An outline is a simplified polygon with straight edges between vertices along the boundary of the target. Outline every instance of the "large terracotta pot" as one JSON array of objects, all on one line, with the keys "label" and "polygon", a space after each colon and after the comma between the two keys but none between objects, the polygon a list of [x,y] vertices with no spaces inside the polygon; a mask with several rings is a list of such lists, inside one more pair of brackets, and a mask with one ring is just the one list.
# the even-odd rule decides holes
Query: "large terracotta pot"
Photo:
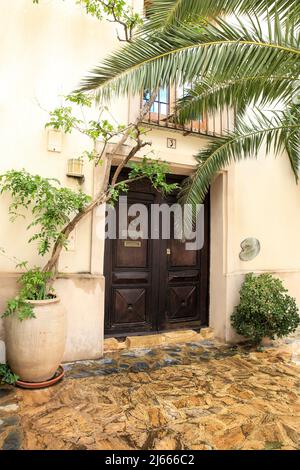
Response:
[{"label": "large terracotta pot", "polygon": [[7,361],[13,372],[19,376],[21,380],[31,382],[40,382],[45,381],[53,377],[62,359],[64,353],[66,338],[66,315],[65,310],[58,297],[53,299],[38,301],[27,301],[34,309],[35,318],[26,319],[21,322],[15,314],[5,318],[5,335],[6,341]]}]

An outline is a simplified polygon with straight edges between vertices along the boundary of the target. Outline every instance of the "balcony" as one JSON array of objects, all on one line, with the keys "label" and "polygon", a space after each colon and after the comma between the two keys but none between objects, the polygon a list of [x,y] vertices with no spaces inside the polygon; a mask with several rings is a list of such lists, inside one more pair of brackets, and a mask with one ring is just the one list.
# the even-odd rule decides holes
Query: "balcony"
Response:
[{"label": "balcony", "polygon": [[[234,120],[234,113],[232,109],[226,108],[224,110],[202,115],[196,120],[187,122],[183,125],[179,124],[176,114],[175,105],[178,99],[182,98],[186,92],[184,87],[175,85],[160,89],[157,95],[156,99],[151,108],[149,113],[144,118],[143,122],[152,126],[171,129],[183,132],[184,136],[189,134],[216,137],[221,137],[229,130],[233,128]],[[145,91],[142,98],[142,104],[146,103],[150,98],[150,91]]]}]

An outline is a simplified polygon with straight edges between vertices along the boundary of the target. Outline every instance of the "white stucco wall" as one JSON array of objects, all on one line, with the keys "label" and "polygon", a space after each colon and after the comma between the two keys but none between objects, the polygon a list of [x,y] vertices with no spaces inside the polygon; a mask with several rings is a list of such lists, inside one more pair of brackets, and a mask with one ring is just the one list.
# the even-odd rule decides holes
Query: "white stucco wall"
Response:
[{"label": "white stucco wall", "polygon": [[[1,71],[0,114],[1,143],[0,174],[9,169],[25,169],[30,172],[59,179],[63,185],[75,189],[80,187],[77,181],[66,177],[68,158],[78,157],[91,144],[80,134],[64,135],[61,153],[48,152],[47,132],[44,127],[48,119],[48,111],[63,103],[62,95],[67,94],[77,87],[83,76],[113,48],[119,44],[116,38],[115,26],[88,16],[74,0],[41,0],[39,5],[32,4],[31,0],[17,0],[13,2],[0,2],[0,38],[1,42],[0,63]],[[57,290],[68,310],[68,335],[65,360],[95,357],[102,355],[103,328],[104,276],[87,278],[83,275],[76,278],[71,276],[57,281]],[[3,195],[0,199],[1,224],[0,229],[0,247],[4,248],[8,256],[14,256],[21,260],[28,260],[31,266],[46,263],[36,253],[36,246],[26,243],[30,236],[25,227],[29,220],[20,218],[13,225],[9,220],[8,212],[9,196]],[[91,233],[93,221],[90,215],[76,228],[75,242],[69,251],[62,254],[59,269],[66,273],[90,273],[92,264],[98,274],[103,272],[103,250],[98,250],[99,259],[91,261]],[[4,311],[5,301],[16,293],[15,263],[0,255],[0,311]],[[110,113],[119,123],[127,123],[128,117],[127,99],[111,102]],[[84,168],[85,181],[81,188],[87,194],[93,194],[94,176],[93,165],[86,162]],[[5,360],[3,323],[0,318],[0,362]],[[94,110],[86,118],[93,118],[99,114]]]},{"label": "white stucco wall", "polygon": [[[212,246],[217,245],[215,251],[219,253],[216,259],[216,253],[212,253],[211,280],[211,314],[213,318],[213,323],[220,336],[233,341],[235,336],[230,325],[230,317],[234,307],[239,301],[239,290],[246,272],[269,272],[282,279],[290,294],[295,297],[300,308],[300,253],[298,247],[300,232],[300,187],[296,183],[287,157],[284,153],[276,158],[271,152],[267,157],[262,147],[257,159],[244,161],[230,166],[224,174],[216,180],[215,191],[213,185],[213,198],[217,197],[219,202],[214,201],[212,205],[212,229],[216,232],[211,234],[215,240]],[[261,250],[258,256],[250,262],[241,261],[239,257],[241,241],[249,237],[255,237],[260,241]],[[217,211],[222,219],[222,236]],[[218,277],[222,270],[223,275],[217,282],[213,281]],[[221,192],[223,203],[220,202]]]},{"label": "white stucco wall", "polygon": [[[1,2],[0,9],[1,69],[0,114],[1,144],[0,173],[12,168],[19,169],[24,168],[30,172],[60,179],[62,184],[75,189],[79,187],[78,182],[66,177],[67,159],[81,155],[87,144],[86,139],[76,134],[63,136],[62,152],[56,153],[47,151],[47,131],[43,128],[48,116],[46,110],[51,110],[61,102],[60,96],[73,90],[87,71],[100,61],[113,48],[118,46],[115,33],[115,25],[87,16],[74,0],[41,0],[40,5],[33,5],[30,0],[16,0],[12,2]],[[262,149],[259,159],[230,166],[212,187],[212,206],[210,320],[219,337],[230,340],[234,338],[230,325],[230,315],[238,299],[238,291],[246,271],[270,271],[280,276],[300,304],[300,252],[298,248],[300,229],[300,188],[296,186],[286,157],[266,158]],[[61,281],[59,289],[65,284],[67,293],[76,284],[73,298],[66,297],[70,312],[71,326],[69,331],[67,359],[94,357],[100,353],[103,336],[103,258],[104,246],[96,226],[102,223],[103,214],[99,209],[93,217],[87,217],[76,230],[74,248],[62,254],[59,270],[65,273],[90,273],[101,276],[94,297],[89,286],[85,292],[85,277],[80,285],[78,280]],[[195,165],[194,154],[209,141],[205,137],[185,136],[170,130],[154,128],[150,131],[147,138],[152,141],[155,156],[170,163],[172,172],[189,174]],[[20,219],[12,225],[7,214],[9,196],[0,196],[1,225],[0,230],[0,247],[21,260],[28,259],[31,265],[42,264],[34,246],[26,244],[30,234],[26,232],[24,220]],[[13,294],[14,263],[0,255],[0,310],[4,308],[5,300]],[[140,99],[136,98],[113,100],[109,110],[119,123],[125,123],[136,115]],[[261,252],[255,260],[246,263],[239,260],[240,242],[250,236],[258,238],[261,244]],[[85,163],[83,191],[92,194],[96,183],[101,176],[101,168],[94,173],[92,164]],[[85,315],[78,300],[83,291],[91,315]],[[167,137],[177,138],[176,150],[167,149]],[[0,320],[0,362],[3,355],[3,331]],[[134,0],[135,5],[141,5],[142,0]],[[89,339],[92,346],[87,350]]]},{"label": "white stucco wall", "polygon": [[[118,45],[115,33],[115,28],[105,21],[101,22],[94,18],[85,14],[84,10],[73,0],[46,0],[35,6],[30,0],[18,0],[13,2],[1,2],[0,8],[1,68],[0,114],[1,144],[0,173],[12,168],[17,169],[25,168],[27,171],[45,176],[58,178],[62,184],[75,189],[80,187],[77,182],[66,176],[68,158],[78,157],[90,144],[88,139],[76,133],[63,135],[62,153],[48,152],[47,147],[47,131],[43,128],[48,119],[48,111],[62,103],[62,95],[68,94],[77,87],[84,75],[112,48]],[[28,234],[24,228],[25,222],[21,219],[12,226],[7,215],[8,198],[0,197],[1,221],[0,246],[5,248],[8,254],[13,254],[22,260],[27,259],[32,263],[39,263],[35,247],[26,243]],[[88,217],[76,231],[75,250],[62,255],[60,269],[67,272],[90,271],[90,261],[91,217]],[[111,102],[110,113],[121,123],[127,123],[127,99]],[[93,165],[86,162],[84,167],[85,181],[81,188],[90,195],[93,190]],[[0,270],[14,271],[14,264],[0,256]]]}]

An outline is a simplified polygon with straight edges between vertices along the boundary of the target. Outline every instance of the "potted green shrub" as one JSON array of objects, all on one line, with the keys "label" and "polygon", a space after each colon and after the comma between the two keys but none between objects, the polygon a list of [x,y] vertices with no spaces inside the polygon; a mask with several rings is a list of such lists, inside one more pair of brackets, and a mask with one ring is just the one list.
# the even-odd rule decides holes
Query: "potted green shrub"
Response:
[{"label": "potted green shrub", "polygon": [[19,279],[20,290],[18,296],[8,301],[7,307],[3,315],[5,319],[5,332],[7,355],[7,361],[14,373],[24,381],[29,382],[43,382],[53,377],[62,359],[64,353],[66,337],[66,314],[65,309],[49,284],[52,276],[52,272],[43,272],[38,267],[25,272]]},{"label": "potted green shrub", "polygon": [[242,286],[240,292],[240,303],[235,308],[231,318],[232,325],[238,334],[242,335],[252,343],[256,345],[260,344],[264,338],[274,339],[281,338],[290,334],[296,330],[300,323],[299,311],[295,299],[287,294],[288,291],[284,287],[281,280],[274,277],[270,274],[262,274],[257,276],[252,273],[248,273]]},{"label": "potted green shrub", "polygon": [[[56,276],[56,269],[57,263],[52,263],[53,269],[48,269],[51,258],[43,268],[36,267],[28,270],[27,262],[18,263],[16,267],[26,271],[19,277],[18,282],[20,288],[17,296],[9,300],[6,309],[3,313],[7,362],[12,372],[25,382],[44,382],[53,377],[63,357],[66,337],[66,312],[60,300],[55,294],[52,286]],[[0,193],[7,192],[12,196],[9,210],[12,220],[20,215],[24,215],[24,210],[30,210],[32,217],[27,229],[36,229],[29,241],[35,243],[41,256],[46,255],[52,246],[58,245],[62,248],[68,242],[61,232],[74,212],[78,213],[89,202],[90,198],[82,192],[76,192],[60,186],[59,182],[36,175],[32,175],[24,170],[19,171],[11,170],[0,176]]]}]

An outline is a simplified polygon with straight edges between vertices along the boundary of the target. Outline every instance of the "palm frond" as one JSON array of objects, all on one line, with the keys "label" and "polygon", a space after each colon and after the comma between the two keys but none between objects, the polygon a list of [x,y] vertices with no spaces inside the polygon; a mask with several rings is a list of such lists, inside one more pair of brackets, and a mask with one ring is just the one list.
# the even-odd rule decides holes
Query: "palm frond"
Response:
[{"label": "palm frond", "polygon": [[137,39],[125,47],[109,56],[100,66],[95,68],[87,78],[82,82],[81,90],[98,90],[99,96],[108,99],[115,95],[135,94],[147,89],[153,90],[177,80],[180,84],[192,82],[195,78],[213,70],[216,78],[223,79],[238,73],[245,75],[272,74],[284,68],[288,71],[293,70],[295,74],[299,74],[300,68],[300,35],[295,33],[295,26],[293,22],[288,23],[279,27],[280,19],[275,22],[269,21],[269,29],[266,34],[261,31],[259,21],[252,21],[252,27],[241,24],[237,25],[223,20],[218,20],[215,25],[209,25],[200,31],[198,27],[184,26],[170,30],[167,35],[160,33]]},{"label": "palm frond", "polygon": [[293,171],[297,182],[298,181],[299,171],[300,142],[300,134],[298,126],[299,125],[300,115],[299,107],[292,105],[282,114],[282,118],[281,122],[285,127],[285,131],[282,132],[281,140],[287,154]]},{"label": "palm frond", "polygon": [[300,87],[299,81],[293,77],[293,74],[287,75],[285,70],[279,74],[279,70],[275,75],[260,75],[240,76],[234,76],[228,79],[218,82],[215,78],[213,74],[209,77],[200,79],[197,83],[190,88],[186,89],[184,97],[178,100],[175,113],[180,124],[183,124],[192,119],[198,119],[200,115],[219,110],[221,110],[226,107],[231,108],[235,108],[238,113],[243,113],[248,105],[259,102],[262,107],[272,104],[279,101],[283,107],[291,102],[291,96],[299,91]]},{"label": "palm frond", "polygon": [[266,149],[269,154],[271,150],[276,155],[285,149],[288,152],[291,164],[296,180],[298,179],[298,175],[300,159],[299,148],[300,126],[300,113],[299,109],[294,108],[292,114],[291,111],[281,112],[273,112],[272,117],[268,117],[257,109],[253,116],[249,121],[241,120],[237,125],[236,130],[212,143],[206,148],[200,151],[197,157],[198,163],[198,167],[195,173],[185,181],[180,196],[182,202],[195,206],[203,201],[211,183],[216,174],[227,166],[232,162],[236,162],[246,158],[256,158],[263,143],[266,143]]},{"label": "palm frond", "polygon": [[296,22],[300,20],[300,0],[208,0],[152,0],[147,12],[149,20],[146,24],[144,30],[149,31],[161,28],[166,29],[184,22],[194,22],[201,18],[214,18],[221,15],[240,14],[247,13],[265,16],[268,14],[273,15],[286,16],[288,12],[290,17],[293,17]]}]

